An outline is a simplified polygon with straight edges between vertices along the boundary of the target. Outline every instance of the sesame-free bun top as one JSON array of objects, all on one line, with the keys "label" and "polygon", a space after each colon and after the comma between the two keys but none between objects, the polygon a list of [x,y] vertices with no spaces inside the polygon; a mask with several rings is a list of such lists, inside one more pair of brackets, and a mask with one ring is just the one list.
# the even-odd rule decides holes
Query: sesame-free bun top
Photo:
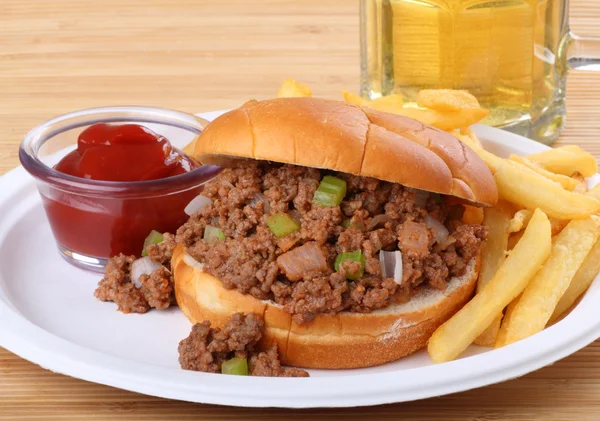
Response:
[{"label": "sesame-free bun top", "polygon": [[498,195],[493,175],[477,154],[449,133],[407,117],[378,111],[339,101],[308,98],[281,98],[262,101],[250,101],[239,108],[225,113],[210,123],[195,142],[194,157],[204,164],[228,166],[233,160],[241,158],[264,160],[343,172],[398,183],[404,186],[458,197],[478,204],[495,205]]}]

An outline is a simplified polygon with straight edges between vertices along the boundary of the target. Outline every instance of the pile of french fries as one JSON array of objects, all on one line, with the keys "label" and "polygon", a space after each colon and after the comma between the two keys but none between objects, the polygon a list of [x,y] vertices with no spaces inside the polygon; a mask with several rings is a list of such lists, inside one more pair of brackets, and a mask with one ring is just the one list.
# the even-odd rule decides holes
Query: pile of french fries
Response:
[{"label": "pile of french fries", "polygon": [[480,274],[477,293],[473,299],[434,333],[429,342],[428,350],[433,362],[444,362],[454,359],[471,343],[498,348],[533,335],[558,320],[574,305],[600,271],[600,219],[597,215],[600,211],[600,184],[588,191],[584,178],[597,173],[597,164],[594,157],[576,146],[566,146],[523,157],[513,155],[508,159],[502,159],[484,150],[480,143],[462,139],[483,159],[494,174],[501,200],[496,207],[484,209],[484,224],[488,226],[489,236],[483,248]]},{"label": "pile of french fries", "polygon": [[[584,179],[597,173],[598,167],[594,156],[573,145],[552,149],[524,157],[513,155],[506,160],[486,151],[470,126],[487,116],[487,110],[481,108],[476,98],[464,91],[448,90],[421,90],[417,96],[417,108],[404,106],[400,95],[393,95],[370,100],[342,90],[343,100],[354,104],[411,117],[451,133],[477,153],[493,173],[497,184],[500,200],[496,206],[488,208],[467,207],[463,220],[468,223],[484,223],[489,229],[488,240],[483,244],[477,291],[473,299],[433,333],[428,345],[428,352],[435,363],[453,360],[472,343],[499,348],[539,332],[565,315],[589,286],[600,270],[600,193],[600,184],[589,190]],[[312,96],[311,89],[289,78],[281,87],[277,97]]]}]

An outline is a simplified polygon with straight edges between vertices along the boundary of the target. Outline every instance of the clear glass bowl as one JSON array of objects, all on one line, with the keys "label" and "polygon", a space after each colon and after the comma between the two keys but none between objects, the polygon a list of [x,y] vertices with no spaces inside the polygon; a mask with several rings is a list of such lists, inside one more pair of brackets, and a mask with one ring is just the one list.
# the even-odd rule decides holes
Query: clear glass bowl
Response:
[{"label": "clear glass bowl", "polygon": [[69,152],[75,149],[79,134],[89,126],[98,123],[130,123],[143,125],[164,136],[176,147],[181,148],[200,134],[206,122],[191,115],[167,109],[143,107],[107,107],[78,111],[57,117],[33,129],[25,136],[19,151],[19,158],[25,169],[34,176],[51,227],[61,255],[70,263],[80,267],[97,271],[103,271],[109,257],[120,253],[140,255],[144,239],[152,229],[162,232],[173,232],[188,219],[183,209],[201,190],[203,184],[219,173],[219,167],[205,166],[184,174],[157,180],[130,182],[101,181],[79,178],[56,171],[52,168]]}]

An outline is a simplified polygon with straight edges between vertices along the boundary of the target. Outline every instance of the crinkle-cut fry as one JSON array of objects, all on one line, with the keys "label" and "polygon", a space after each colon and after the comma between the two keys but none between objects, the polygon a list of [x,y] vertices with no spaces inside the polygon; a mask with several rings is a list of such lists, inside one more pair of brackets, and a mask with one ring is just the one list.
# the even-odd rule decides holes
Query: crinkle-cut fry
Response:
[{"label": "crinkle-cut fry", "polygon": [[524,288],[550,254],[551,244],[550,225],[547,217],[539,208],[534,214],[522,238],[500,267],[492,280],[469,302],[434,332],[428,343],[428,351],[430,356],[435,363],[439,363],[449,361],[455,358],[471,344],[492,322],[497,316]]},{"label": "crinkle-cut fry", "polygon": [[399,114],[403,108],[403,100],[401,96],[397,94],[393,94],[377,98],[372,100],[363,98],[351,92],[343,90],[342,94],[344,101],[350,103],[361,106],[372,108],[380,111]]},{"label": "crinkle-cut fry", "polygon": [[345,90],[342,90],[342,95],[345,102],[353,104],[360,106],[366,105],[368,102],[368,100],[361,97],[361,96]]},{"label": "crinkle-cut fry", "polygon": [[550,180],[560,184],[565,190],[573,191],[578,184],[578,181],[571,177],[560,174],[553,173],[545,169],[538,164],[533,163],[527,158],[512,154],[510,157],[510,159],[531,169],[541,175],[542,175]]},{"label": "crinkle-cut fry", "polygon": [[452,131],[452,130],[470,126],[480,121],[488,115],[488,110],[482,108],[464,109],[457,111],[440,111],[432,109],[425,109],[404,107],[393,112],[397,114],[412,118],[446,131]]},{"label": "crinkle-cut fry", "polygon": [[282,84],[279,89],[277,94],[277,98],[294,97],[311,97],[312,93],[311,89],[307,86],[297,81],[292,78],[287,78]]},{"label": "crinkle-cut fry", "polygon": [[567,289],[559,301],[550,319],[549,324],[554,322],[566,312],[587,289],[598,274],[600,270],[600,241],[596,241],[596,243],[588,254],[571,281]]},{"label": "crinkle-cut fry", "polygon": [[[483,222],[488,228],[488,236],[483,244],[481,252],[481,260],[477,291],[481,291],[485,286],[494,276],[506,258],[509,233],[508,229],[511,212],[505,207],[500,204],[497,207],[485,209]],[[500,312],[492,323],[474,340],[475,344],[482,346],[494,346],[502,317]]]},{"label": "crinkle-cut fry", "polygon": [[504,341],[498,345],[507,345],[528,337],[543,330],[553,313],[560,299],[564,294],[577,271],[596,242],[600,233],[600,226],[594,218],[570,221],[563,231],[555,238],[549,258],[524,290],[510,317],[505,317],[503,324],[507,322],[506,335]]},{"label": "crinkle-cut fry", "polygon": [[563,189],[560,185],[549,180],[543,176],[524,166],[506,159],[494,175],[500,197],[524,208],[532,209],[541,208],[548,216],[563,219],[584,219],[593,214],[600,212],[600,202],[592,197],[573,193]]},{"label": "crinkle-cut fry", "polygon": [[481,108],[477,98],[467,91],[463,90],[447,89],[423,89],[418,92],[416,99],[417,104],[421,107],[433,109],[441,111],[458,111],[467,108]]},{"label": "crinkle-cut fry", "polygon": [[585,177],[590,177],[598,172],[598,166],[596,160],[593,156],[576,145],[569,145],[567,146],[551,149],[527,156],[527,160],[540,165],[547,170],[555,173],[570,176],[577,171]]}]

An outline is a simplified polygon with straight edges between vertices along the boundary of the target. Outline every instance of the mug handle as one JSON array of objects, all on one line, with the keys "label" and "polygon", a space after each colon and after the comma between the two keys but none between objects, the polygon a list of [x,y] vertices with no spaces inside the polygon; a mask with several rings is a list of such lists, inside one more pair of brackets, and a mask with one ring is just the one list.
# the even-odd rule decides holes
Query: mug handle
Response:
[{"label": "mug handle", "polygon": [[566,70],[576,69],[583,70],[600,71],[600,37],[581,37],[569,32],[563,41],[563,45],[560,54],[563,58],[563,61],[566,65]]}]

